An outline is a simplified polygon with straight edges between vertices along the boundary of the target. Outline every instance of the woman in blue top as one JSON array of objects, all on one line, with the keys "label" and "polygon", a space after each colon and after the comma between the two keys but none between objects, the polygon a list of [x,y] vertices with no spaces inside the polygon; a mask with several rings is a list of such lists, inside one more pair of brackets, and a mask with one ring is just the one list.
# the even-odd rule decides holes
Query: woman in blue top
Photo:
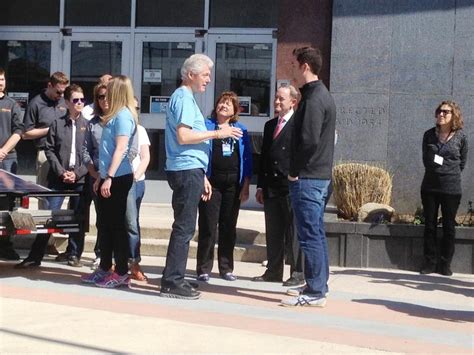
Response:
[{"label": "woman in blue top", "polygon": [[199,229],[197,259],[197,279],[201,281],[208,281],[213,264],[214,250],[218,229],[218,260],[219,272],[222,278],[229,281],[233,281],[237,279],[233,272],[233,254],[236,238],[236,227],[240,204],[248,199],[250,179],[252,174],[252,152],[246,127],[238,121],[239,104],[237,95],[233,92],[223,92],[218,99],[211,118],[206,120],[207,130],[216,130],[228,126],[234,126],[242,130],[243,134],[241,139],[226,138],[213,140],[210,147],[208,168],[206,174],[212,186],[212,194],[210,200],[200,202],[199,209]]},{"label": "woman in blue top", "polygon": [[[130,281],[128,275],[128,258],[129,248],[126,224],[126,211],[127,197],[133,182],[133,172],[131,163],[128,157],[132,136],[136,129],[138,115],[135,108],[134,94],[130,79],[125,76],[117,76],[110,81],[107,86],[107,94],[106,98],[109,106],[107,113],[101,118],[103,129],[99,151],[99,171],[100,179],[96,180],[94,188],[98,196],[98,206],[99,210],[101,235],[100,245],[101,259],[99,268],[93,273],[83,278],[82,282],[93,283],[97,286],[109,288],[129,285]],[[111,273],[112,261],[112,255],[115,260],[115,270]]]}]

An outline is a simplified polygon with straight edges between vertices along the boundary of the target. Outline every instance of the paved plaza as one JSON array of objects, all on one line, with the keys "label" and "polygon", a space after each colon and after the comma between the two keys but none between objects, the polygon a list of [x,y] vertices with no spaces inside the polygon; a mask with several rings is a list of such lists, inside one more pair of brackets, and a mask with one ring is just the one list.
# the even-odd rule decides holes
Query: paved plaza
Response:
[{"label": "paved plaza", "polygon": [[[254,283],[250,277],[262,274],[265,268],[255,263],[236,262],[235,272],[240,278],[234,282],[223,281],[214,273],[209,283],[198,283],[203,296],[197,301],[174,300],[159,297],[159,281],[164,264],[164,257],[143,257],[143,269],[149,277],[149,283],[133,282],[131,289],[101,289],[80,284],[79,277],[90,271],[88,265],[92,260],[92,254],[86,254],[83,259],[85,265],[81,268],[73,268],[53,261],[52,257],[47,257],[40,268],[28,270],[15,270],[11,262],[0,262],[1,306],[0,353],[240,353],[245,354],[268,353],[317,354],[349,353],[353,354],[402,353],[473,354],[474,297],[474,279],[473,275],[457,274],[450,278],[433,275],[424,276],[409,272],[390,270],[331,268],[330,291],[326,308],[288,308],[279,306],[279,301],[286,297],[284,287],[276,283]],[[195,259],[190,259],[188,263],[189,279],[194,277]]]}]

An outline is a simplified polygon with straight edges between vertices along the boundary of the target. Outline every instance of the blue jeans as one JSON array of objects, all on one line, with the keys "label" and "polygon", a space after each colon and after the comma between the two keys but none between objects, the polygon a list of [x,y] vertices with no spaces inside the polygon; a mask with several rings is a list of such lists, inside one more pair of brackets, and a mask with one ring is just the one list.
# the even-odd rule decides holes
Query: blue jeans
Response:
[{"label": "blue jeans", "polygon": [[300,179],[294,182],[289,182],[289,188],[290,196],[294,213],[300,246],[303,252],[305,261],[304,272],[307,285],[306,294],[318,297],[324,297],[327,291],[327,284],[329,276],[329,268],[327,242],[324,227],[324,213],[325,199],[330,180],[308,179]]},{"label": "blue jeans", "polygon": [[171,287],[183,284],[189,249],[189,243],[193,237],[196,226],[197,212],[200,199],[204,189],[204,169],[191,169],[180,171],[167,171],[167,178],[169,185],[173,191],[172,200],[172,205],[174,213],[174,220],[166,258],[166,263],[161,282],[161,286],[167,287]]},{"label": "blue jeans", "polygon": [[[68,209],[72,209],[77,217],[84,214],[85,201],[82,191],[83,193],[84,184],[62,184],[57,186],[49,186],[54,190],[69,190],[81,192],[80,196],[75,197],[71,196],[69,199]],[[69,233],[68,244],[66,251],[69,256],[75,256],[79,258],[81,257],[84,247],[84,242],[85,234],[82,219],[81,220],[79,232]],[[63,196],[58,196],[56,197],[48,197],[48,202],[50,210],[60,210],[65,197]]]},{"label": "blue jeans", "polygon": [[17,172],[18,163],[17,162],[17,158],[6,158],[2,161],[0,161],[0,169],[16,174]]},{"label": "blue jeans", "polygon": [[127,204],[126,219],[128,232],[130,251],[130,258],[133,263],[137,263],[141,261],[140,249],[141,241],[141,233],[139,219],[139,215],[141,203],[143,199],[145,191],[145,180],[134,182],[129,192],[127,199]]}]

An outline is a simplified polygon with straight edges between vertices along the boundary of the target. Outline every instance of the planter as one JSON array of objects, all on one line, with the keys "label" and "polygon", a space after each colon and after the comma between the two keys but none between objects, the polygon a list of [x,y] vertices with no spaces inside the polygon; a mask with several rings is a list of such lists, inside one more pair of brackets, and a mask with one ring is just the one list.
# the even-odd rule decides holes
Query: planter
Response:
[{"label": "planter", "polygon": [[[329,222],[325,222],[328,244],[330,263],[335,266],[365,268],[389,268],[416,271],[420,269],[423,263],[423,225],[397,224],[382,224],[372,225],[368,223],[348,222]],[[452,264],[453,272],[474,274],[474,228],[468,227],[456,227],[456,235],[455,252]],[[438,235],[442,235],[442,228],[438,227]]]}]

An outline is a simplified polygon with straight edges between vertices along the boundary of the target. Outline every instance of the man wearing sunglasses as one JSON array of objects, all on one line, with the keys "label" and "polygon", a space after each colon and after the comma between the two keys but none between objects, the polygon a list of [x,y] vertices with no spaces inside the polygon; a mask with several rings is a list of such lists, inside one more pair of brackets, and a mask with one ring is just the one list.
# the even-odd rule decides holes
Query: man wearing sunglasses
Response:
[{"label": "man wearing sunglasses", "polygon": [[[69,83],[67,76],[61,72],[55,72],[50,77],[46,88],[31,100],[27,108],[24,118],[24,123],[25,131],[21,138],[25,140],[34,140],[37,149],[36,170],[36,183],[43,186],[47,187],[47,178],[50,167],[45,155],[44,151],[46,143],[46,138],[49,128],[53,121],[65,115],[67,110],[63,96],[66,89]],[[37,243],[42,244],[47,235],[38,234],[29,256],[21,263],[16,266],[21,268],[35,266],[39,266],[44,253],[44,246],[36,246]],[[43,199],[38,202],[39,209],[49,209],[47,200]],[[51,248],[57,255],[57,252],[54,247],[54,239],[51,237]]]}]

